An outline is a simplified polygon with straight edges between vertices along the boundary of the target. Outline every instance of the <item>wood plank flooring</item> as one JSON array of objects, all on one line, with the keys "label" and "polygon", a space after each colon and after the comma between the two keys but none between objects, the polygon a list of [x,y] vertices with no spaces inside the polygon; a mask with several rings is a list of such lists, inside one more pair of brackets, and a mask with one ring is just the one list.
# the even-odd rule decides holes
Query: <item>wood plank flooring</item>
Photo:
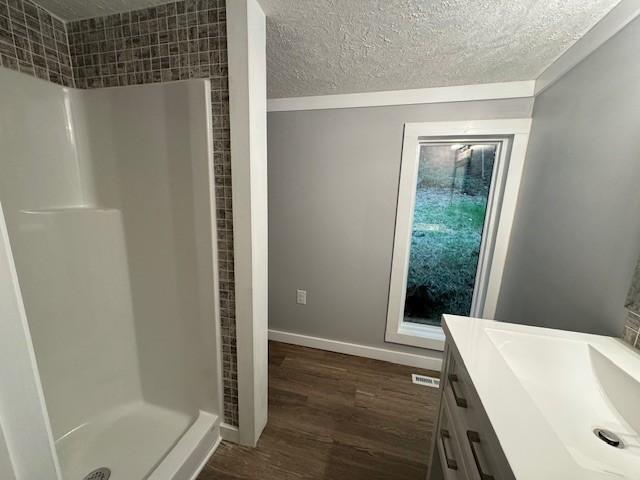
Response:
[{"label": "wood plank flooring", "polygon": [[438,374],[433,372],[378,361],[274,342],[269,343],[269,420],[257,447],[253,449],[223,442],[209,461],[197,480],[425,480],[432,432],[437,413],[438,389],[412,384],[411,373]]}]

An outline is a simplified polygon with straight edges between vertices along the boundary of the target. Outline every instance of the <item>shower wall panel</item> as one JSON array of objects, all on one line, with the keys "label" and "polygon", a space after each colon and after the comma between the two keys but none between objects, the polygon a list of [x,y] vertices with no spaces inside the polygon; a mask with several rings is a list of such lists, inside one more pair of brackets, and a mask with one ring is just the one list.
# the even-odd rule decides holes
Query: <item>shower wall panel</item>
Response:
[{"label": "shower wall panel", "polygon": [[[216,280],[212,145],[211,139],[210,86],[206,80],[86,91],[65,88],[0,67],[0,145],[0,201],[4,211],[53,432],[64,475],[78,475],[111,455],[111,465],[123,472],[149,472],[204,410],[213,420],[222,408],[221,369]],[[150,425],[161,433],[145,444],[146,429],[127,436],[127,441],[148,446],[131,459],[123,453],[132,450],[121,434],[111,434],[135,425]]]},{"label": "shower wall panel", "polygon": [[90,188],[99,204],[112,206],[122,211],[128,253],[143,393],[146,400],[173,409],[195,414],[198,410],[217,411],[218,401],[214,380],[218,367],[214,305],[212,230],[211,161],[208,142],[209,94],[205,79],[184,82],[83,91],[73,116],[84,119],[77,122],[78,148],[91,159],[93,184]]},{"label": "shower wall panel", "polygon": [[217,204],[216,216],[217,220],[222,336],[222,351],[224,362],[224,377],[225,423],[238,426],[238,398],[236,344],[234,252],[229,107],[227,29],[225,0],[180,0],[174,2],[111,15],[68,22],[69,42],[76,84],[79,88],[96,88],[171,82],[177,80],[205,78],[210,80],[212,100],[210,104],[213,120],[211,130],[214,142],[215,189]]},{"label": "shower wall panel", "polygon": [[116,209],[71,208],[67,209],[22,211],[13,243],[14,256],[19,269],[19,279],[30,325],[54,435],[56,439],[118,405],[133,403],[142,399],[137,357],[130,284],[121,213]]},{"label": "shower wall panel", "polygon": [[74,91],[0,67],[0,138],[2,142],[2,154],[0,158],[0,198],[5,206],[5,213],[10,219],[15,219],[15,212],[21,208],[31,209],[76,206],[87,204],[83,189],[82,179],[86,165],[86,159],[78,157],[71,119],[71,107]]}]

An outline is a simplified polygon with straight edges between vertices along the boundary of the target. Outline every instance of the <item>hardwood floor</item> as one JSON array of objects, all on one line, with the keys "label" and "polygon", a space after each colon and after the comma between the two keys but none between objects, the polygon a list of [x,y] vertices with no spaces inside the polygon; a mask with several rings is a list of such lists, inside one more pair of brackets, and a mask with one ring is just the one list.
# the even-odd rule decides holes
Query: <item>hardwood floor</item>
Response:
[{"label": "hardwood floor", "polygon": [[425,480],[432,431],[437,413],[438,389],[412,384],[411,373],[437,374],[433,372],[378,361],[274,342],[269,343],[269,420],[257,447],[253,449],[223,442],[197,480],[298,480],[302,479],[345,480]]}]

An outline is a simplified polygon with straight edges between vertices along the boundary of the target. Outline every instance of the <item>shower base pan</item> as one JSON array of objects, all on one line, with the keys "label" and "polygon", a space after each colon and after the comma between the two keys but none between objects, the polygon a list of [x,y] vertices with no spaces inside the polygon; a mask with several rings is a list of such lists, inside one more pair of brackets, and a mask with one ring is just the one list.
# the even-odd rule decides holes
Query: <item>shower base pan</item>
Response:
[{"label": "shower base pan", "polygon": [[195,478],[219,443],[220,439],[218,416],[201,411],[195,422],[192,416],[147,403],[140,402],[119,407],[104,414],[93,421],[80,426],[55,442],[64,480],[81,480],[94,471],[106,467],[110,472],[109,480],[190,480]]}]

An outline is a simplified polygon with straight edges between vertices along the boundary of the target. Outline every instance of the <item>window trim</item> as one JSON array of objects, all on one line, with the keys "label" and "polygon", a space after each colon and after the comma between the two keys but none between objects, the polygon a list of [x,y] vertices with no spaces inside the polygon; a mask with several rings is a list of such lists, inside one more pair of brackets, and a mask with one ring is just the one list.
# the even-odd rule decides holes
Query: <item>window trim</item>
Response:
[{"label": "window trim", "polygon": [[[484,318],[493,319],[497,305],[522,175],[531,124],[531,119],[506,119],[502,120],[480,120],[445,122],[405,123],[404,132],[389,294],[385,340],[389,342],[443,351],[445,338],[441,327],[404,322],[404,308],[416,188],[420,144],[431,141],[449,141],[454,138],[489,137],[493,142],[497,139],[503,142],[499,158],[495,165],[484,230],[471,315]],[[484,240],[490,237],[491,241]]]}]

